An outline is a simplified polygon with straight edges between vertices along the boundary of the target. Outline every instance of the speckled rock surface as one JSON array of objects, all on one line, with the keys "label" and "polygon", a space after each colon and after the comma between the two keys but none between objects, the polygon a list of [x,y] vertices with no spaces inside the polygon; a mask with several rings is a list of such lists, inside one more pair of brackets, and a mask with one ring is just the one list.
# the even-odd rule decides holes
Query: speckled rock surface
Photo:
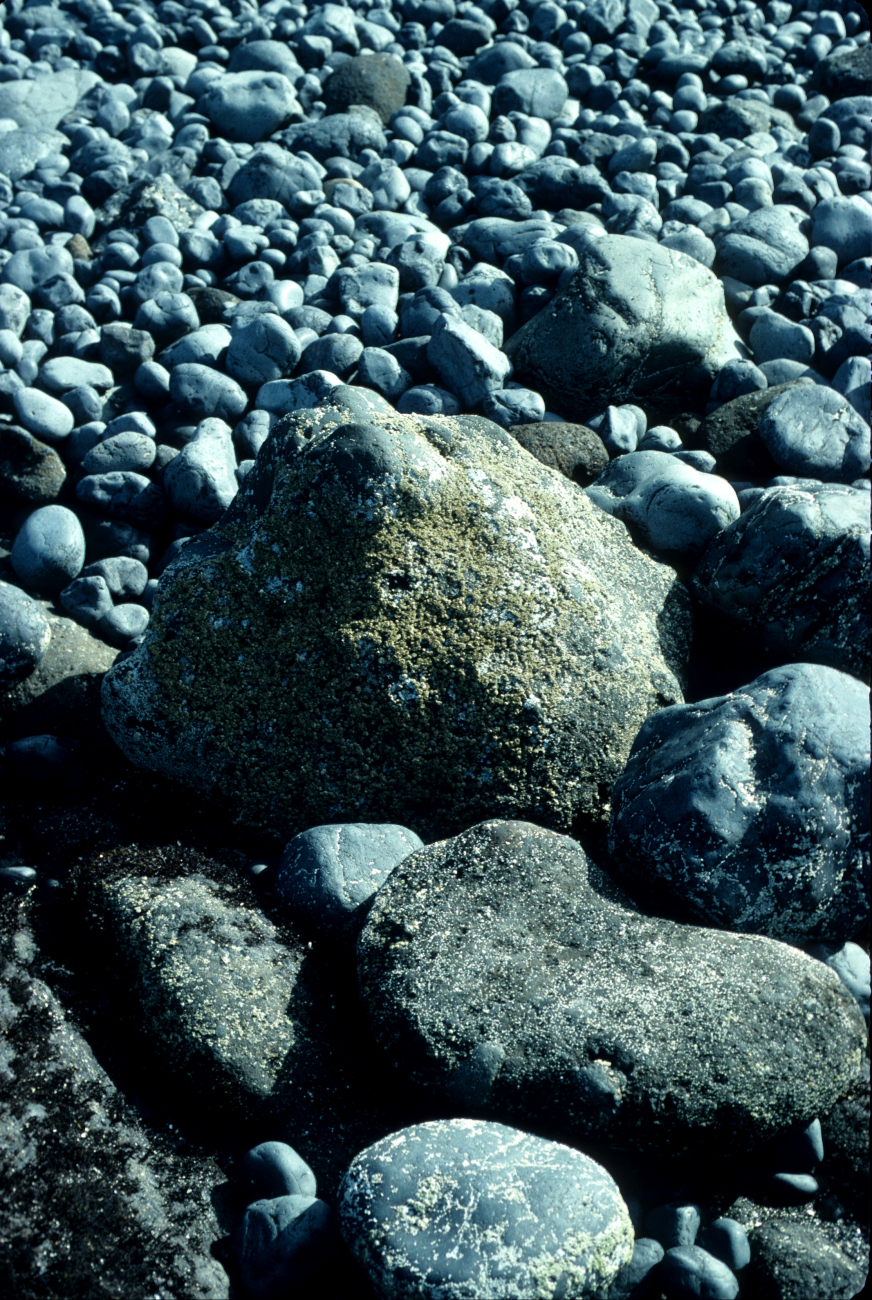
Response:
[{"label": "speckled rock surface", "polygon": [[695,598],[778,660],[815,661],[849,672],[868,682],[870,669],[869,546],[869,495],[846,485],[810,484],[769,488],[739,518],[712,541],[693,574],[690,587]]},{"label": "speckled rock surface", "polygon": [[758,1300],[851,1300],[862,1292],[866,1279],[865,1271],[835,1243],[829,1240],[820,1222],[780,1222],[776,1220],[764,1223],[749,1233],[753,1257],[742,1277]]},{"label": "speckled rock surface", "polygon": [[526,823],[491,821],[414,854],[399,865],[378,894],[357,944],[361,995],[382,1048],[414,1079],[439,1091],[465,1112],[546,1129],[576,1142],[593,1139],[619,1149],[664,1150],[748,1149],[788,1126],[826,1111],[848,1090],[862,1056],[866,1036],[862,1015],[834,973],[804,954],[770,939],[697,928],[640,913],[573,840]]},{"label": "speckled rock surface", "polygon": [[162,577],[144,644],[108,676],[103,689],[103,719],[116,742],[132,760],[233,801],[240,820],[291,835],[316,824],[346,820],[391,821],[427,835],[449,832],[491,812],[528,816],[561,827],[606,816],[608,795],[644,717],[680,697],[689,626],[687,596],[671,571],[637,552],[622,525],[603,515],[560,475],[540,464],[499,427],[478,417],[415,417],[379,413],[347,388],[362,417],[343,404],[292,414],[270,436],[230,510],[210,532],[188,543]]},{"label": "speckled rock surface", "polygon": [[732,694],[663,710],[643,724],[624,773],[615,787],[608,845],[630,890],[637,881],[647,890],[667,890],[692,919],[799,943],[821,940],[839,943],[853,936],[868,917],[869,859],[869,706],[866,688],[852,677],[821,665],[795,664],[770,671]]},{"label": "speckled rock surface", "polygon": [[554,468],[583,487],[592,482],[609,463],[608,453],[599,436],[585,425],[555,422],[535,422],[512,427],[511,433],[522,446],[544,464]]},{"label": "speckled rock surface", "polygon": [[204,1105],[225,1103],[231,1111],[247,1114],[288,1109],[308,1074],[323,1066],[323,1046],[312,1026],[320,1008],[305,944],[276,929],[245,896],[243,881],[238,888],[198,873],[175,879],[130,874],[92,882],[90,911],[102,931],[109,934],[130,971],[143,1016],[168,1065],[202,1094]]},{"label": "speckled rock surface", "polygon": [[28,917],[29,901],[2,896],[0,905],[0,1177],[4,1189],[0,1204],[0,1274],[4,1292],[21,1300],[60,1296],[184,1296],[196,1300],[223,1300],[231,1294],[229,1278],[211,1252],[211,1245],[223,1232],[214,1208],[216,1188],[226,1180],[214,1160],[186,1153],[182,1145],[148,1130],[119,1092],[41,974],[43,962]]},{"label": "speckled rock surface", "polygon": [[551,408],[572,419],[585,421],[612,404],[638,403],[657,406],[672,399],[685,403],[696,396],[703,406],[713,378],[729,358],[740,356],[739,340],[725,310],[722,286],[712,273],[691,257],[652,242],[619,235],[593,235],[579,249],[579,268],[555,298],[507,341],[505,350],[514,366],[514,378],[542,393]]},{"label": "speckled rock surface", "polygon": [[629,1214],[616,1185],[608,1173],[582,1152],[498,1124],[457,1119],[420,1124],[394,1133],[355,1156],[340,1189],[340,1224],[347,1244],[386,1300],[428,1296],[448,1300],[546,1300],[550,1297],[588,1297],[610,1282],[631,1256],[633,1235]]}]

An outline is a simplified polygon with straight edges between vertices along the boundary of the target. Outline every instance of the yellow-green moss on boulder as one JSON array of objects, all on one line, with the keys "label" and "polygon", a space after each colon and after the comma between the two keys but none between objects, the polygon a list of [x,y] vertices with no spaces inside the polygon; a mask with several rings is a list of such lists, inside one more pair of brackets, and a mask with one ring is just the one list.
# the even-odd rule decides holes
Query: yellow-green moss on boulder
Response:
[{"label": "yellow-green moss on boulder", "polygon": [[499,427],[479,417],[414,417],[381,410],[347,387],[328,407],[289,415],[271,434],[231,508],[213,529],[188,543],[162,577],[145,643],[108,673],[103,690],[104,721],[116,742],[134,762],[169,774],[231,804],[240,821],[289,836],[318,823],[392,820],[430,836],[453,832],[485,816],[524,817],[557,828],[607,816],[608,796],[641,723],[652,710],[679,701],[691,619],[687,597],[672,571],[635,548],[623,526],[595,508],[574,484],[540,464]]}]

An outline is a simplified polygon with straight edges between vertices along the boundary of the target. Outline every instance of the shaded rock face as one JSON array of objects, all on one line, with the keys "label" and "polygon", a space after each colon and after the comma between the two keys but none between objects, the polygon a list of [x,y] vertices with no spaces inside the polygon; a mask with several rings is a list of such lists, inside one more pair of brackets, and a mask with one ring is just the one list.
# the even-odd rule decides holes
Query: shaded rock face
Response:
[{"label": "shaded rock face", "polygon": [[688,916],[741,931],[764,934],[798,944],[818,940],[840,943],[852,937],[868,917],[869,859],[869,710],[867,689],[853,677],[816,664],[795,664],[769,672],[732,694],[658,712],[642,725],[625,772],[614,789],[609,845],[626,879],[674,896]]},{"label": "shaded rock face", "polygon": [[314,1071],[320,1054],[310,1029],[318,994],[307,986],[304,942],[292,943],[252,906],[246,907],[238,891],[198,873],[175,880],[135,876],[110,878],[92,886],[90,915],[112,935],[120,955],[132,971],[134,987],[148,1025],[170,1068],[189,1078],[208,1104],[210,1093],[240,1112],[253,1113],[271,1106],[286,1109],[307,1068]]},{"label": "shaded rock face", "polygon": [[741,517],[714,538],[694,572],[690,589],[702,605],[759,642],[768,655],[829,665],[868,681],[870,672],[869,547],[869,495],[844,485],[822,483],[767,489]]},{"label": "shaded rock face", "polygon": [[496,425],[476,417],[422,419],[382,412],[346,388],[366,424],[343,405],[295,413],[273,431],[228,513],[211,532],[189,543],[163,576],[144,645],[118,665],[104,686],[104,717],[111,735],[132,760],[232,801],[240,821],[292,835],[313,825],[344,820],[395,821],[427,837],[493,812],[530,815],[559,827],[604,816],[609,793],[644,717],[680,697],[689,626],[687,597],[672,573],[637,552],[622,526],[603,515],[561,476],[541,465]]},{"label": "shaded rock face", "polygon": [[743,395],[725,403],[702,421],[691,440],[693,446],[704,449],[714,456],[720,473],[738,479],[745,477],[764,480],[777,475],[780,471],[759,434],[760,424],[769,405],[782,394],[797,386],[796,381]]},{"label": "shaded rock face", "polygon": [[459,1300],[488,1296],[511,1296],[518,1300],[536,1300],[544,1296],[590,1297],[606,1288],[632,1254],[632,1223],[616,1183],[604,1169],[583,1153],[502,1125],[460,1118],[419,1124],[392,1134],[355,1156],[339,1190],[341,1231],[353,1254],[384,1297],[436,1296]]},{"label": "shaded rock face", "polygon": [[491,821],[413,854],[397,867],[379,893],[357,944],[360,993],[380,1044],[410,1077],[446,1096],[465,1113],[542,1128],[573,1143],[592,1141],[635,1151],[747,1150],[796,1122],[805,1122],[832,1106],[848,1089],[865,1049],[864,1021],[854,1001],[829,968],[774,940],[692,927],[642,914],[572,840],[529,824]]},{"label": "shaded rock face", "polygon": [[393,55],[376,53],[352,58],[332,72],[324,83],[324,99],[328,115],[347,111],[352,104],[366,105],[376,110],[385,123],[404,104],[411,78],[406,66]]},{"label": "shaded rock face", "polygon": [[592,482],[610,463],[608,453],[598,435],[584,425],[553,422],[534,422],[513,427],[510,432],[522,446],[539,460],[582,486]]},{"label": "shaded rock face", "polygon": [[578,248],[579,268],[551,302],[508,340],[505,350],[513,364],[515,380],[528,383],[545,397],[549,406],[575,420],[588,420],[609,404],[640,403],[646,407],[676,402],[684,410],[689,399],[703,406],[714,377],[729,359],[743,355],[741,344],[726,313],[722,287],[714,275],[693,258],[648,241],[617,235],[592,235]]},{"label": "shaded rock face", "polygon": [[23,1300],[64,1295],[183,1295],[194,1300],[219,1300],[230,1295],[229,1278],[209,1250],[223,1233],[211,1201],[224,1176],[214,1161],[189,1155],[152,1136],[131,1111],[46,982],[35,973],[41,962],[27,914],[27,902],[0,899],[0,1122],[0,1176],[4,1190],[0,1205],[0,1271],[4,1292]]}]

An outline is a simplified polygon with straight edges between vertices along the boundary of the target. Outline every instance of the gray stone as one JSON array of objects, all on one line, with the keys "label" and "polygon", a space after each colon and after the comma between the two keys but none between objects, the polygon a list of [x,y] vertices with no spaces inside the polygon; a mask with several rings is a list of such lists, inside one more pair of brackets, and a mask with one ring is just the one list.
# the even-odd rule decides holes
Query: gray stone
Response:
[{"label": "gray stone", "polygon": [[87,627],[94,627],[103,616],[113,608],[112,595],[104,578],[98,575],[79,576],[61,591],[58,597],[58,601],[62,608],[81,625]]},{"label": "gray stone", "polygon": [[79,574],[84,564],[85,552],[85,539],[80,522],[73,511],[61,505],[48,505],[38,509],[29,515],[16,534],[10,557],[13,569],[23,585],[42,594],[54,594]]},{"label": "gray stone", "polygon": [[673,400],[704,402],[715,374],[731,357],[740,356],[739,340],[725,311],[722,287],[713,274],[697,262],[652,243],[618,235],[591,236],[577,248],[580,265],[568,283],[546,307],[507,341],[506,351],[515,368],[515,377],[544,395],[549,407],[577,421],[587,420],[609,403],[639,402],[645,405]]},{"label": "gray stone", "polygon": [[238,1176],[244,1187],[249,1202],[286,1196],[314,1197],[317,1189],[315,1175],[299,1154],[285,1143],[270,1141],[259,1144],[247,1152],[239,1163]]},{"label": "gray stone", "polygon": [[53,131],[61,121],[92,88],[101,81],[97,72],[77,68],[54,71],[49,79],[43,78],[31,80],[8,81],[0,85],[0,118],[14,119],[22,128],[34,131]]},{"label": "gray stone", "polygon": [[0,329],[10,331],[20,339],[31,315],[31,304],[29,296],[15,285],[7,283],[0,283]]},{"label": "gray stone", "polygon": [[245,1295],[253,1300],[282,1300],[299,1287],[325,1271],[342,1250],[338,1221],[332,1208],[323,1201],[308,1195],[285,1195],[270,1199],[258,1200],[246,1208],[241,1221],[232,1234],[230,1244]]},{"label": "gray stone", "polygon": [[100,618],[98,624],[100,635],[110,644],[122,649],[128,648],[132,642],[136,643],[146,630],[150,617],[149,611],[145,606],[132,602],[127,602],[115,606],[104,613]]},{"label": "gray stone", "polygon": [[208,525],[215,523],[231,503],[238,489],[235,473],[236,458],[229,426],[220,419],[205,419],[198,425],[196,434],[167,466],[163,478],[164,489],[174,510],[184,518]]},{"label": "gray stone", "polygon": [[[651,710],[678,699],[689,630],[686,596],[670,571],[639,554],[621,525],[601,513],[561,476],[536,463],[509,434],[481,418],[396,416],[376,394],[351,388],[327,408],[299,412],[274,428],[224,520],[206,538],[185,544],[186,564],[165,574],[145,644],[107,681],[103,716],[122,749],[137,762],[234,800],[240,819],[289,834],[336,819],[398,822],[422,833],[463,824],[494,809],[529,811],[560,826],[603,815],[605,792],[620,771],[638,726]],[[253,727],[247,696],[250,689],[270,713],[272,729]],[[216,699],[223,737],[208,757],[202,745],[216,722]],[[429,758],[435,744],[441,753],[438,777]]]},{"label": "gray stone", "polygon": [[868,257],[872,235],[872,209],[861,195],[850,195],[824,200],[816,205],[813,216],[811,236],[813,245],[831,248],[837,254],[839,267],[843,267],[859,258]]},{"label": "gray stone", "polygon": [[699,1246],[689,1245],[668,1249],[658,1268],[658,1273],[661,1284],[668,1294],[682,1297],[704,1295],[710,1300],[734,1300],[739,1293],[739,1282],[728,1266]]},{"label": "gray stone", "polygon": [[752,286],[783,282],[790,278],[809,253],[809,241],[799,228],[806,220],[806,213],[783,203],[759,209],[720,230],[715,231],[713,237],[717,252],[718,273]]},{"label": "gray stone", "polygon": [[493,114],[507,114],[513,111],[550,121],[558,116],[568,97],[568,88],[565,80],[554,68],[521,69],[503,74],[497,84],[493,97]]},{"label": "gray stone", "polygon": [[617,885],[589,860],[577,842],[528,823],[489,821],[420,851],[401,864],[379,891],[358,942],[358,986],[379,1043],[406,1076],[468,1113],[509,1122],[517,1118],[577,1145],[593,1140],[605,1147],[657,1154],[746,1152],[788,1126],[832,1105],[848,1088],[864,1050],[866,1024],[834,971],[776,940],[678,924],[637,910]]},{"label": "gray stone", "polygon": [[111,471],[84,476],[76,486],[76,497],[82,502],[115,519],[146,530],[159,528],[165,521],[167,513],[166,497],[158,484],[152,482],[143,475],[133,471]]},{"label": "gray stone", "polygon": [[16,685],[6,687],[0,697],[0,711],[5,729],[18,737],[51,732],[91,742],[97,740],[108,746],[108,739],[99,716],[100,688],[103,676],[118,653],[77,623],[57,613],[50,601],[36,601],[37,607],[50,628],[51,638],[47,649],[33,670]]},{"label": "gray stone", "polygon": [[82,462],[82,469],[86,475],[118,471],[148,472],[155,460],[156,450],[154,439],[143,434],[132,431],[124,431],[105,439],[88,451]]},{"label": "gray stone", "polygon": [[393,869],[407,856],[423,846],[423,841],[413,832],[401,826],[345,823],[315,827],[296,836],[284,849],[273,879],[274,892],[296,922],[319,933],[342,939],[356,939],[372,897]]},{"label": "gray stone", "polygon": [[233,330],[226,357],[226,365],[231,376],[247,388],[290,377],[300,358],[302,348],[294,331],[279,315],[267,314],[258,317],[249,324]]},{"label": "gray stone", "polygon": [[685,915],[747,933],[764,934],[796,944],[814,940],[845,941],[869,916],[864,876],[869,864],[868,693],[855,678],[819,664],[794,664],[770,671],[734,693],[661,711],[642,725],[624,772],[614,788],[609,847],[628,887],[641,880],[645,890],[667,891]]},{"label": "gray stone", "polygon": [[38,130],[19,129],[10,131],[0,137],[0,172],[14,182],[31,173],[44,157],[60,152],[69,146],[69,139],[61,133],[53,130],[36,129]]},{"label": "gray stone", "polygon": [[376,111],[366,111],[330,114],[319,121],[303,124],[289,128],[284,137],[293,151],[309,151],[320,163],[331,157],[346,157],[356,160],[362,150],[368,148],[374,149],[380,157],[384,154],[387,144],[379,116]]},{"label": "gray stone", "polygon": [[113,596],[125,598],[142,596],[148,581],[148,569],[141,561],[131,556],[118,555],[101,559],[86,566],[81,576],[99,576],[104,580]]},{"label": "gray stone", "polygon": [[115,386],[115,380],[111,370],[105,365],[69,356],[58,356],[50,359],[41,367],[39,377],[41,382],[53,392],[62,393],[84,386],[99,390],[109,389]]},{"label": "gray stone", "polygon": [[302,114],[292,83],[281,73],[273,71],[252,70],[243,72],[223,74],[213,80],[198,103],[198,107],[209,119],[220,135],[231,140],[256,143],[264,140]]},{"label": "gray stone", "polygon": [[4,692],[32,673],[46,654],[51,639],[51,628],[38,603],[16,586],[0,580],[0,687]]},{"label": "gray stone", "polygon": [[[188,197],[166,171],[157,176],[135,180],[113,193],[96,214],[100,231],[104,232],[118,228],[138,230],[153,216],[162,216],[169,220],[178,233],[188,229],[203,211],[199,203]],[[100,251],[105,233],[96,242],[96,251]]]},{"label": "gray stone", "polygon": [[803,385],[794,387],[778,396],[767,408],[761,419],[759,432],[761,440],[780,469],[790,475],[849,484],[867,473],[870,467],[870,427],[846,398],[827,385]]},{"label": "gray stone", "polygon": [[226,1177],[211,1157],[193,1154],[181,1139],[144,1122],[113,1083],[52,987],[57,967],[40,952],[28,903],[4,903],[0,917],[0,1016],[7,1067],[0,1071],[0,1125],[4,1134],[0,1166],[5,1191],[0,1206],[0,1266],[16,1294],[81,1295],[93,1293],[96,1262],[99,1258],[100,1283],[109,1293],[126,1297],[176,1293],[194,1300],[228,1300],[231,1282],[210,1249],[223,1232],[217,1206]]},{"label": "gray stone", "polygon": [[395,400],[412,386],[412,378],[395,357],[382,348],[372,347],[365,347],[358,358],[358,374],[360,383],[370,386],[387,398]]},{"label": "gray stone", "polygon": [[280,72],[292,82],[300,75],[301,70],[291,48],[283,41],[268,39],[259,40],[255,39],[236,45],[232,52],[228,66],[228,72],[233,73],[256,70]]},{"label": "gray stone", "polygon": [[248,402],[244,389],[230,376],[201,363],[183,363],[175,366],[171,372],[170,383],[170,395],[187,413],[199,420],[210,418],[235,422],[244,412]]},{"label": "gray stone", "polygon": [[58,244],[44,247],[24,249],[13,254],[0,271],[0,282],[14,285],[30,296],[41,286],[59,274],[72,274],[74,267],[73,259],[67,250]]},{"label": "gray stone", "polygon": [[476,408],[489,393],[503,388],[512,371],[512,366],[506,355],[491,343],[480,333],[462,320],[443,314],[437,318],[427,349],[428,360],[449,390],[454,392],[466,408]]},{"label": "gray stone", "polygon": [[649,450],[631,453],[614,460],[584,492],[601,509],[633,527],[643,543],[655,550],[690,558],[698,556],[718,533],[740,516],[739,500],[729,483],[715,475],[702,473],[665,451]]},{"label": "gray stone", "polygon": [[401,1129],[361,1152],[352,1162],[340,1188],[340,1221],[344,1240],[380,1295],[392,1300],[416,1294],[451,1297],[512,1296],[514,1300],[537,1300],[544,1296],[591,1297],[605,1289],[632,1255],[632,1227],[627,1208],[611,1175],[584,1153],[501,1124],[459,1118],[433,1121]]},{"label": "gray stone", "polygon": [[697,601],[746,633],[776,660],[802,660],[826,664],[869,680],[869,611],[866,594],[869,578],[869,496],[849,486],[801,483],[766,489],[737,520],[716,538],[698,565],[690,584]]},{"label": "gray stone", "polygon": [[202,364],[217,367],[221,366],[232,338],[232,333],[224,324],[212,323],[201,326],[163,350],[160,355],[160,365],[171,371],[176,365],[190,363]]}]

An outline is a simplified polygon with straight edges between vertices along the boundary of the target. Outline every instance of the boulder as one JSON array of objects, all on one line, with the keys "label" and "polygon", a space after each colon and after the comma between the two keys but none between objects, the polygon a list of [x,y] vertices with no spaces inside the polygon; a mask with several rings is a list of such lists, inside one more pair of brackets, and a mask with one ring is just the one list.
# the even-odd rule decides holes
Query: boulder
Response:
[{"label": "boulder", "polygon": [[643,724],[624,773],[614,788],[609,847],[629,889],[638,881],[647,898],[665,893],[675,900],[682,915],[748,933],[764,934],[796,944],[819,940],[840,943],[856,933],[868,917],[869,833],[869,710],[867,690],[855,678],[818,664],[793,664],[769,672],[733,693],[660,711]]},{"label": "boulder", "polygon": [[415,1125],[389,1135],[354,1158],[340,1188],[340,1227],[346,1242],[381,1296],[394,1300],[416,1295],[456,1297],[510,1296],[517,1300],[537,1300],[544,1296],[592,1297],[601,1293],[631,1257],[633,1233],[628,1210],[613,1179],[601,1166],[580,1151],[498,1124],[465,1119],[447,1119]]},{"label": "boulder", "polygon": [[66,983],[60,998],[50,986],[59,966],[42,956],[35,935],[43,928],[31,922],[28,901],[2,897],[0,901],[0,1009],[4,1067],[0,1072],[0,1173],[5,1191],[0,1202],[0,1270],[11,1295],[93,1295],[96,1275],[107,1294],[122,1296],[183,1295],[194,1300],[225,1300],[231,1294],[229,1278],[210,1250],[223,1232],[215,1208],[225,1176],[213,1159],[195,1153],[163,1126],[146,1125],[110,1079],[69,1013]]},{"label": "boulder", "polygon": [[766,489],[732,525],[714,539],[692,575],[691,590],[695,598],[777,659],[819,662],[869,680],[870,622],[868,601],[869,565],[869,496],[853,487],[806,482]]},{"label": "boulder", "polygon": [[587,420],[612,403],[662,404],[673,399],[704,404],[714,376],[728,360],[741,355],[741,343],[727,315],[721,286],[714,274],[690,257],[647,241],[626,236],[593,234],[575,242],[580,266],[552,301],[508,340],[505,349],[514,366],[516,380],[526,382],[545,397],[549,407],[575,420]]},{"label": "boulder", "polygon": [[573,840],[527,822],[488,821],[409,856],[381,887],[358,942],[358,986],[378,1041],[406,1077],[443,1097],[462,1114],[525,1124],[577,1145],[594,1141],[610,1148],[655,1153],[747,1151],[796,1122],[807,1122],[849,1090],[865,1048],[865,1022],[852,997],[829,967],[775,940],[690,926],[642,913]]},{"label": "boulder", "polygon": [[760,423],[769,405],[784,393],[802,385],[794,381],[756,391],[745,393],[726,402],[704,419],[690,439],[692,445],[710,453],[715,459],[720,473],[740,481],[749,479],[764,480],[777,475],[778,469],[760,435]]},{"label": "boulder", "polygon": [[104,715],[111,734],[132,760],[233,801],[240,820],[289,835],[334,820],[387,821],[427,834],[450,830],[493,811],[530,815],[561,827],[603,816],[610,786],[622,768],[634,735],[649,712],[680,699],[689,626],[687,598],[673,573],[638,553],[621,525],[597,510],[562,476],[540,464],[505,431],[480,417],[402,417],[367,390],[342,387],[340,395],[278,421],[228,512],[209,534],[190,540],[163,574],[143,646],[117,666],[104,691]]},{"label": "boulder", "polygon": [[609,462],[608,452],[597,434],[585,425],[554,421],[545,421],[512,426],[511,433],[523,447],[543,463],[583,486],[593,481]]}]

